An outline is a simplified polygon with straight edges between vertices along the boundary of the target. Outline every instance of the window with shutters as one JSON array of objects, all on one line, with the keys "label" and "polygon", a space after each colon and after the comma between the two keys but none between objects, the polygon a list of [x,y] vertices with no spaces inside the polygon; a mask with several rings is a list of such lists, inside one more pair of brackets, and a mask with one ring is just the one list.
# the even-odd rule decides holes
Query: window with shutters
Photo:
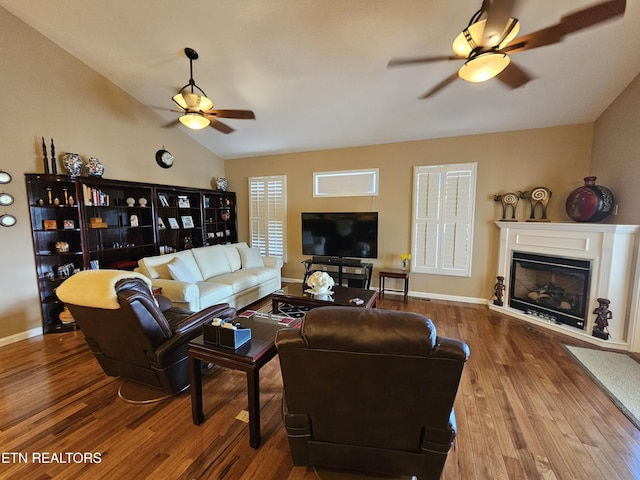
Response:
[{"label": "window with shutters", "polygon": [[249,198],[250,245],[254,248],[259,248],[263,255],[279,257],[286,261],[286,216],[286,176],[275,176],[249,177]]},{"label": "window with shutters", "polygon": [[477,165],[475,162],[434,166],[414,166],[413,222],[412,237],[412,272],[423,273],[470,277],[471,273],[474,215]]}]

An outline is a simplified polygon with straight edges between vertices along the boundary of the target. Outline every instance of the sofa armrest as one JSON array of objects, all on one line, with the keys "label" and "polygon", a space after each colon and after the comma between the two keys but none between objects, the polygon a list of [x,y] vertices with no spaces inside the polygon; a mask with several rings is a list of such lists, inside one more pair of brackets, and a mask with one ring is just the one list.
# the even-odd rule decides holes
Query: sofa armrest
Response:
[{"label": "sofa armrest", "polygon": [[283,261],[280,257],[265,256],[263,259],[265,267],[282,269],[283,267]]},{"label": "sofa armrest", "polygon": [[152,279],[152,284],[154,288],[162,288],[162,294],[168,298],[173,302],[191,303],[193,300],[197,301],[199,306],[199,291],[198,287],[195,283],[181,282],[176,280],[162,279]]}]

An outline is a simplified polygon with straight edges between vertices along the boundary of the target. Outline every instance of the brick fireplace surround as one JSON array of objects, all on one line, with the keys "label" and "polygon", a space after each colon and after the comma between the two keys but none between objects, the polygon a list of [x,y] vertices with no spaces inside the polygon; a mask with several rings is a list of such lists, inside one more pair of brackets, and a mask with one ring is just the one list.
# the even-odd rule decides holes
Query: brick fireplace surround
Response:
[{"label": "brick fireplace surround", "polygon": [[[640,352],[640,261],[638,253],[640,238],[640,226],[584,223],[502,222],[495,222],[500,230],[500,237],[497,276],[504,276],[505,289],[504,306],[497,306],[490,302],[490,308],[500,312],[603,347]],[[509,306],[508,294],[511,276],[512,255],[513,251],[591,261],[591,277],[584,329],[558,323],[525,313]],[[599,296],[611,300],[610,308],[612,315],[608,328],[611,338],[604,340],[591,336],[595,318],[592,313],[597,306]]]}]

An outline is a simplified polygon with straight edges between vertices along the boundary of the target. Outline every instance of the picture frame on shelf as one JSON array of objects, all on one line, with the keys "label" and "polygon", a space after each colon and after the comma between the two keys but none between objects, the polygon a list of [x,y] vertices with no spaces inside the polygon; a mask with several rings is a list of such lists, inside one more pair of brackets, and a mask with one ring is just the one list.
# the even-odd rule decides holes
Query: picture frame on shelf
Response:
[{"label": "picture frame on shelf", "polygon": [[130,216],[130,226],[133,227],[138,227],[139,225],[139,220],[137,215],[134,214]]},{"label": "picture frame on shelf", "polygon": [[71,219],[65,219],[63,222],[63,228],[66,230],[71,230],[75,229],[75,221]]},{"label": "picture frame on shelf", "polygon": [[165,223],[161,217],[158,217],[157,221],[157,225],[159,229],[166,229]]},{"label": "picture frame on shelf", "polygon": [[165,194],[161,193],[159,193],[158,196],[160,203],[162,207],[169,207],[169,203],[167,198]]},{"label": "picture frame on shelf", "polygon": [[57,221],[55,220],[43,220],[43,226],[44,230],[57,230]]},{"label": "picture frame on shelf", "polygon": [[178,207],[181,208],[190,208],[190,202],[188,196],[184,195],[178,195]]},{"label": "picture frame on shelf", "polygon": [[206,196],[204,198],[204,207],[206,208],[210,208],[210,198]]},{"label": "picture frame on shelf", "polygon": [[194,228],[194,225],[192,216],[188,215],[189,216],[183,216],[181,217],[184,229],[189,229]]},{"label": "picture frame on shelf", "polygon": [[180,228],[178,223],[176,219],[172,217],[170,217],[169,219],[168,217],[168,222],[171,229],[178,229]]}]

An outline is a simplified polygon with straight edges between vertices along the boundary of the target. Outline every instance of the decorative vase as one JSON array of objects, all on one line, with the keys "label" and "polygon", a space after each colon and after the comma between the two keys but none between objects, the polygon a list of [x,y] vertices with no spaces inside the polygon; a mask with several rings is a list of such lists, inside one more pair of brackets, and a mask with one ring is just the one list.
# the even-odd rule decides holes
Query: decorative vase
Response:
[{"label": "decorative vase", "polygon": [[90,157],[90,158],[86,166],[87,174],[90,176],[98,177],[102,177],[104,170],[104,165],[100,162],[98,158],[94,157]]},{"label": "decorative vase", "polygon": [[584,178],[585,185],[576,189],[569,194],[566,203],[566,211],[570,218],[577,222],[597,222],[603,220],[612,213],[615,203],[613,194],[608,188],[595,184],[596,176],[589,176]]},{"label": "decorative vase", "polygon": [[75,178],[81,176],[82,167],[83,163],[79,155],[75,153],[66,153],[63,158],[63,164],[68,173],[71,178]]},{"label": "decorative vase", "polygon": [[216,183],[216,189],[222,191],[226,191],[228,186],[227,179],[223,177],[219,177],[221,178],[217,178]]}]

